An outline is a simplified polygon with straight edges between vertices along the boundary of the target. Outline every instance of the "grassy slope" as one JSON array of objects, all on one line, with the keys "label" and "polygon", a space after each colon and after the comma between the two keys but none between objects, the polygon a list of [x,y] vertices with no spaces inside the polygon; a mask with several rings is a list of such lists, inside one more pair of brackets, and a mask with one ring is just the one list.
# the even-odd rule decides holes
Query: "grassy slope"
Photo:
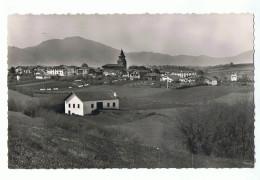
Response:
[{"label": "grassy slope", "polygon": [[[110,86],[106,85],[102,86],[92,86],[83,90],[115,90],[120,98],[120,105],[125,110],[115,111],[105,111],[97,116],[76,117],[87,122],[111,129],[119,129],[123,132],[128,133],[130,137],[134,136],[141,140],[145,146],[150,146],[155,153],[152,161],[155,161],[157,156],[155,147],[161,146],[162,143],[167,143],[162,135],[168,118],[174,115],[179,109],[173,107],[181,107],[191,103],[204,102],[202,101],[211,99],[224,100],[227,102],[244,97],[240,95],[251,96],[253,91],[253,87],[211,87],[205,86],[179,90],[172,90],[161,88],[131,88],[131,89],[121,86]],[[31,159],[26,164],[30,167],[42,167],[46,168],[50,167],[92,167],[96,165],[85,163],[80,163],[76,160],[80,151],[82,151],[81,145],[77,143],[77,135],[62,131],[57,129],[51,133],[55,137],[53,141],[58,142],[65,142],[66,146],[72,147],[70,154],[72,156],[66,156],[67,151],[63,153],[64,147],[59,144],[55,147],[45,140],[50,139],[48,134],[50,132],[44,128],[42,119],[32,119],[19,113],[9,112],[9,123],[13,122],[18,125],[21,121],[26,123],[30,129],[34,126],[42,128],[45,130],[35,129],[27,132],[30,137],[36,138],[40,135],[41,139],[44,143],[43,147],[38,150],[36,142],[36,151],[31,149],[32,143],[24,139],[19,139],[17,135],[10,136],[10,146],[16,146],[11,148],[12,156],[18,154],[15,161],[10,161],[11,167],[14,168],[25,167],[25,165],[20,163],[20,159],[27,158]],[[183,150],[177,137],[175,141],[168,146],[172,148],[171,155],[167,154],[164,164],[165,167],[191,167],[190,160],[190,154]],[[198,155],[194,157],[194,167],[234,167],[247,166],[238,161],[234,160],[210,157]],[[15,97],[15,99],[25,102],[29,100],[37,100],[38,98],[28,96],[9,90],[9,97]],[[35,152],[38,152],[40,157],[46,157],[47,161],[35,159]],[[22,132],[29,129],[21,126],[21,130],[15,128],[15,132]],[[20,153],[20,148],[24,148],[24,153]],[[171,162],[167,160],[167,156],[172,158]],[[156,161],[155,164],[145,166],[147,167],[156,166]],[[88,153],[95,153],[95,149],[90,152]],[[50,161],[47,159],[55,159],[55,161]],[[176,162],[177,160],[182,162],[181,164]],[[14,144],[20,144],[18,147]],[[60,161],[60,165],[56,164]],[[52,166],[47,165],[52,163]]]},{"label": "grassy slope", "polygon": [[21,104],[22,105],[24,106],[28,104],[29,101],[38,101],[38,98],[37,97],[33,97],[19,93],[20,92],[14,91],[9,89],[8,92],[8,97],[14,99],[14,101],[18,102],[18,100]]},{"label": "grassy slope", "polygon": [[[100,151],[98,144],[104,143],[102,139],[98,138],[98,136],[88,139],[86,146],[86,150],[83,151],[82,147],[82,143],[78,141],[77,133],[67,131],[60,129],[49,129],[44,126],[43,119],[39,118],[34,119],[15,112],[9,112],[9,139],[8,143],[9,153],[9,168],[89,168],[94,167],[98,168],[107,167],[121,167],[125,165],[121,164],[108,164],[103,166],[101,159],[94,158],[100,156],[96,153]],[[174,149],[169,152],[163,150],[163,146],[160,151],[161,156],[159,164],[158,161],[158,150],[152,146],[145,149],[142,159],[136,159],[134,164],[126,164],[125,167],[144,167],[148,168],[163,167],[179,168],[196,167],[196,168],[203,167],[216,167],[220,168],[225,167],[250,167],[250,165],[243,164],[241,161],[222,158],[209,157],[202,155],[193,155],[193,167],[191,163],[191,155],[187,152],[183,150],[181,151]],[[154,128],[150,128],[149,126],[155,126],[158,130],[158,124],[154,121],[159,115],[155,115],[151,118],[147,117],[138,122],[139,128],[142,129],[142,123],[146,121],[151,121],[151,124],[147,126],[151,131],[147,133],[152,133],[151,139],[154,140],[157,138],[152,135],[157,133]],[[88,133],[92,135],[99,135],[94,132],[90,130]],[[22,125],[18,125],[20,121],[22,121]]]}]

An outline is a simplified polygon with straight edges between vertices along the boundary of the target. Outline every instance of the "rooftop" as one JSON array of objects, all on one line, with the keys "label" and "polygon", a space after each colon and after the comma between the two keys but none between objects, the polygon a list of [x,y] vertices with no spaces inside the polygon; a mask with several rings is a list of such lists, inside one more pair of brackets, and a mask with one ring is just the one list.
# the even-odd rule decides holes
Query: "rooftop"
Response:
[{"label": "rooftop", "polygon": [[65,100],[73,94],[74,94],[82,101],[89,101],[106,100],[110,100],[117,99],[119,98],[114,95],[115,93],[112,91],[87,91],[83,92],[72,92],[63,100]]}]

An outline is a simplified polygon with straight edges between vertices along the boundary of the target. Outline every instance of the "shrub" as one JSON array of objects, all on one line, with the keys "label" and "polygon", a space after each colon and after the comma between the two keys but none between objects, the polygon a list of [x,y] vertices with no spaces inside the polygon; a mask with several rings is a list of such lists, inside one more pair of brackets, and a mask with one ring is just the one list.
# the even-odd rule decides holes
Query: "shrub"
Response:
[{"label": "shrub", "polygon": [[241,158],[250,160],[254,159],[254,103],[247,100],[241,100],[243,101],[238,101],[234,104],[230,105],[223,103],[212,103],[199,106],[197,105],[184,110],[179,112],[179,115],[175,119],[177,123],[177,128],[180,132],[182,141],[189,151],[194,154],[199,153],[204,153],[208,155],[212,154],[223,157],[234,158]]}]

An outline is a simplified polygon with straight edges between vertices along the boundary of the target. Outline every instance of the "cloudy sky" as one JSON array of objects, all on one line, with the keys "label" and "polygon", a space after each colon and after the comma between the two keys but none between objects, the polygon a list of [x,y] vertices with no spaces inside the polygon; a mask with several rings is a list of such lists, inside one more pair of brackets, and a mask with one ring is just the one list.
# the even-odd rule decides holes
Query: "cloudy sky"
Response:
[{"label": "cloudy sky", "polygon": [[123,48],[127,52],[135,52],[146,51],[162,53],[173,55],[206,55],[214,57],[223,57],[232,56],[253,49],[253,14],[235,14],[215,15],[217,14],[203,15],[188,14],[184,15],[179,14],[171,15],[149,15],[144,15],[53,15],[12,15],[8,17],[8,45],[23,48],[36,45],[49,39],[62,39],[66,37],[78,36],[95,41],[99,42],[117,49]]}]

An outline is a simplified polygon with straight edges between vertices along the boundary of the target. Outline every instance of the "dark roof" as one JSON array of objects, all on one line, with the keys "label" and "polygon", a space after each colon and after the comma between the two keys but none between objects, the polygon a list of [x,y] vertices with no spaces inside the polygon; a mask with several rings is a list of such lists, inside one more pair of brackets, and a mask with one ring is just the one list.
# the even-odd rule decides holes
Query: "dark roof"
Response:
[{"label": "dark roof", "polygon": [[117,64],[107,64],[103,66],[117,67],[123,67],[121,65]]},{"label": "dark roof", "polygon": [[158,76],[156,73],[148,73],[144,75],[146,76],[145,77]]},{"label": "dark roof", "polygon": [[197,73],[195,71],[183,70],[175,70],[173,71],[171,72],[174,73],[172,72],[176,73]]},{"label": "dark roof", "polygon": [[105,69],[115,69],[120,70],[121,69],[125,69],[125,67],[118,64],[105,64],[107,65],[103,65],[102,68]]},{"label": "dark roof", "polygon": [[64,101],[73,94],[74,94],[82,101],[89,101],[106,100],[110,100],[117,99],[119,98],[114,96],[114,92],[112,91],[86,91],[84,92],[71,92],[64,100]]},{"label": "dark roof", "polygon": [[176,80],[180,78],[179,76],[175,75],[167,75],[168,77],[174,80]]}]

